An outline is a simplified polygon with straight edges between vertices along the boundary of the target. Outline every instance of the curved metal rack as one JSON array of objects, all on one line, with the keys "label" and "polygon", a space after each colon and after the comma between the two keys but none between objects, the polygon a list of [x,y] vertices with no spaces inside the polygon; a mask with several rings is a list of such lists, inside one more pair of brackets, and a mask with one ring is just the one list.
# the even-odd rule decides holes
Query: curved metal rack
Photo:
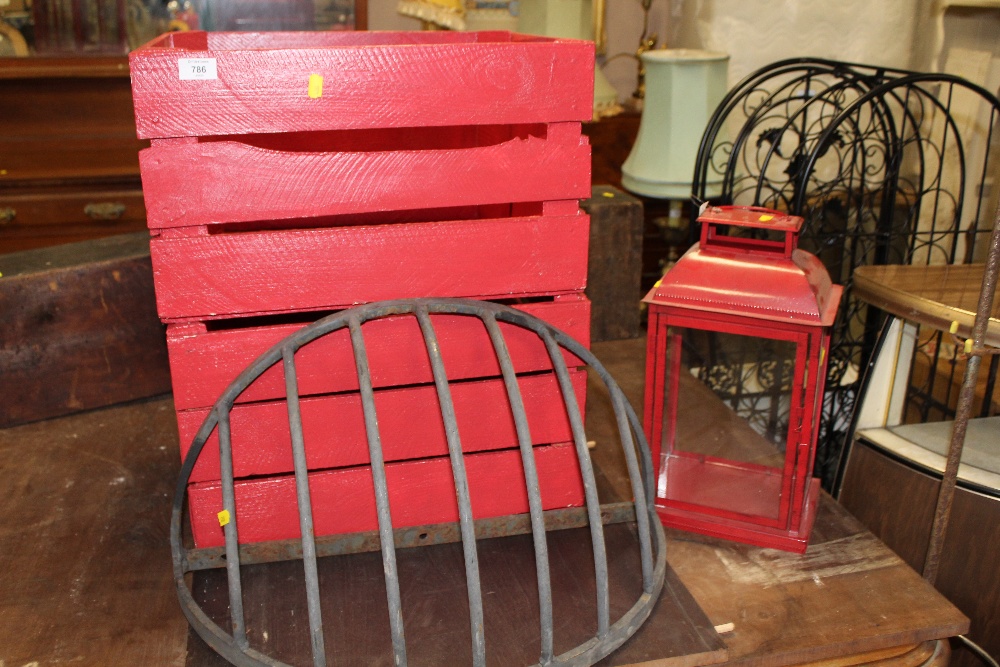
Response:
[{"label": "curved metal rack", "polygon": [[[662,590],[665,574],[665,536],[654,510],[653,470],[641,423],[614,380],[588,350],[565,334],[531,315],[494,303],[457,299],[417,299],[375,303],[329,315],[282,340],[245,369],[218,399],[184,459],[174,499],[170,535],[175,581],[182,609],[195,631],[218,653],[237,666],[284,665],[249,645],[244,617],[241,564],[302,557],[304,569],[313,665],[327,665],[316,558],[331,550],[317,549],[306,464],[306,446],[299,407],[295,354],[302,346],[334,331],[349,329],[362,401],[374,487],[394,664],[405,665],[407,660],[396,559],[397,542],[406,543],[404,530],[393,528],[373,389],[363,333],[364,323],[391,316],[414,316],[419,324],[431,367],[444,426],[459,509],[459,532],[464,554],[474,666],[487,664],[476,537],[459,431],[432,315],[459,315],[481,319],[497,355],[517,435],[528,496],[530,529],[534,546],[539,602],[540,653],[537,665],[593,665],[627,640],[648,617]],[[595,570],[597,633],[586,642],[558,655],[554,655],[552,594],[546,531],[548,512],[543,512],[530,431],[517,379],[499,321],[534,332],[546,347],[568,417],[583,483],[587,514],[580,525],[589,525]],[[254,556],[254,545],[239,545],[229,414],[241,393],[269,368],[283,365],[302,542],[293,549],[264,549]],[[628,508],[600,505],[581,415],[562,352],[569,352],[591,368],[609,391],[634,497]],[[189,478],[207,440],[217,428],[220,442],[223,505],[231,518],[224,528],[225,552],[214,557],[183,545],[183,511]],[[611,521],[636,521],[643,591],[632,607],[613,623],[610,617],[608,567],[603,525]],[[227,571],[231,633],[219,626],[201,609],[184,579],[189,571],[224,566]]]}]

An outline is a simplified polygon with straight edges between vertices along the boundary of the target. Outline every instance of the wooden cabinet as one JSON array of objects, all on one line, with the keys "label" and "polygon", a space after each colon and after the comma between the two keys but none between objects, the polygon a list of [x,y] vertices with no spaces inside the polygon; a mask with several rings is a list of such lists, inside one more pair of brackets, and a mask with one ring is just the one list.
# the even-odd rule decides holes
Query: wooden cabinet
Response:
[{"label": "wooden cabinet", "polygon": [[126,57],[0,59],[0,167],[0,254],[145,229],[145,218],[138,164],[138,151],[149,144],[136,138],[128,65]]}]

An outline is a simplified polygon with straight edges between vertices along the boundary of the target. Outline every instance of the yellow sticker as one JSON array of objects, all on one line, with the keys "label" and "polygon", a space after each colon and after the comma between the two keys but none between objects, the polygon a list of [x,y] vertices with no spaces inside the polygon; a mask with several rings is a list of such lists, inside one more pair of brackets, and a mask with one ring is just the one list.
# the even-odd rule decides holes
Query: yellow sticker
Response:
[{"label": "yellow sticker", "polygon": [[771,221],[774,217],[774,216],[769,214],[765,214],[760,216],[759,217],[759,221],[762,222],[767,222]]},{"label": "yellow sticker", "polygon": [[957,333],[959,328],[959,324],[958,321],[952,321],[950,327],[949,331],[952,335]]},{"label": "yellow sticker", "polygon": [[224,509],[217,514],[220,526],[226,526],[230,521],[230,515],[229,511]]},{"label": "yellow sticker", "polygon": [[970,354],[972,351],[973,345],[973,341],[970,337],[970,339],[966,339],[965,343],[964,350],[966,354]]},{"label": "yellow sticker", "polygon": [[308,87],[308,97],[315,99],[322,97],[323,91],[323,76],[318,74],[312,74],[309,76]]},{"label": "yellow sticker", "polygon": [[602,196],[606,198],[614,198],[614,193],[610,192],[602,192]]}]

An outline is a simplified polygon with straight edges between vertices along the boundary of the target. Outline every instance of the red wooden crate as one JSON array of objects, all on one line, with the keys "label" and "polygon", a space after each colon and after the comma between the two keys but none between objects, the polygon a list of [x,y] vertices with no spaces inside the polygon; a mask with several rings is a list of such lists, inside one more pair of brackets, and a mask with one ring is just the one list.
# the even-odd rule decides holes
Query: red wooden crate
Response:
[{"label": "red wooden crate", "polygon": [[[589,220],[577,206],[589,193],[590,150],[579,125],[591,115],[593,51],[590,43],[498,33],[192,33],[167,35],[130,54],[138,133],[153,142],[140,156],[159,314],[168,324],[168,344],[183,450],[219,393],[261,352],[308,321],[310,311],[329,311],[376,300],[425,296],[549,300],[523,306],[585,343],[589,343],[589,303],[584,298]],[[391,415],[427,415],[405,438],[405,420],[387,420],[386,459],[428,458],[426,470],[439,470],[444,452],[435,402],[428,407],[430,371],[416,323],[393,317],[364,327],[378,399]],[[357,421],[357,382],[347,336],[340,331],[307,346],[296,357],[308,437],[320,444],[310,450],[310,470],[364,464],[368,451],[356,423],[342,430],[327,427],[332,412]],[[470,453],[516,446],[505,401],[497,363],[482,324],[465,318],[434,318],[450,381],[481,379],[455,387],[456,405],[467,425],[463,448]],[[256,503],[277,502],[289,468],[282,370],[272,368],[243,394],[233,416],[237,477],[278,473],[276,478],[238,481]],[[524,377],[535,446],[567,441],[566,415],[549,376]],[[547,354],[534,335],[502,324],[519,374],[551,370]],[[214,440],[196,471],[189,499],[193,516],[214,518],[212,480],[219,477]],[[516,450],[466,455],[501,466],[489,474],[510,478],[519,462]],[[564,492],[578,482],[575,461],[547,469]],[[521,512],[516,500],[500,493],[487,515]],[[357,479],[345,470],[314,472],[317,480]],[[404,481],[415,460],[391,464]],[[243,542],[269,530],[251,521]],[[246,327],[248,317],[264,317],[271,325]],[[296,323],[273,324],[277,314],[295,315]],[[204,525],[194,532],[199,547],[208,534]],[[576,392],[583,394],[584,374],[575,373]],[[414,509],[438,503],[413,499]],[[334,521],[327,532],[347,530]]]},{"label": "red wooden crate", "polygon": [[[387,211],[407,211],[411,220],[415,210],[449,208],[580,199],[590,196],[590,148],[578,122],[518,127],[478,128],[474,127],[422,128],[407,133],[372,130],[231,137],[224,141],[159,140],[139,154],[145,195],[159,202],[147,212],[150,229],[339,216],[341,224],[358,219],[358,215]],[[409,148],[415,142],[412,134],[431,134],[418,149]]]}]

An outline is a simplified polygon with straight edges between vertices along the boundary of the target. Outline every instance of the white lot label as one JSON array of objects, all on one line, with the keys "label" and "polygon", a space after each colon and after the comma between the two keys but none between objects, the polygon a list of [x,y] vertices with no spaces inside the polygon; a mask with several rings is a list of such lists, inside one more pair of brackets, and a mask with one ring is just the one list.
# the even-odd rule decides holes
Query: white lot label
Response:
[{"label": "white lot label", "polygon": [[178,61],[180,80],[213,80],[218,78],[217,69],[217,63],[215,58],[180,58]]}]

